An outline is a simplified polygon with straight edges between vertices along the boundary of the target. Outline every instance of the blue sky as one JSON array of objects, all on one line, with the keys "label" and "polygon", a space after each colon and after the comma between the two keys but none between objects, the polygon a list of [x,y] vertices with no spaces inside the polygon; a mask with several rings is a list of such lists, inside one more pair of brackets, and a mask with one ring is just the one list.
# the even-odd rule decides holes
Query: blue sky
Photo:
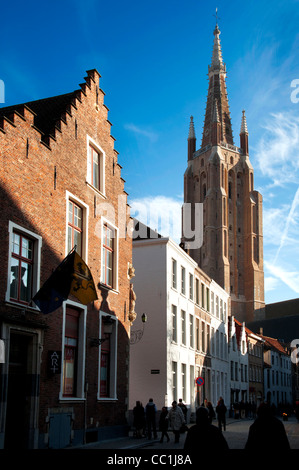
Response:
[{"label": "blue sky", "polygon": [[[202,0],[182,2],[174,0],[129,1],[73,0],[32,1],[22,2],[18,0],[1,8],[1,35],[0,78],[5,84],[5,106],[69,92],[79,87],[87,69],[96,68],[102,76],[100,85],[106,94],[105,98],[117,150],[133,214],[142,218],[150,206],[151,213],[159,212],[161,219],[171,210],[177,214],[183,199],[183,176],[187,161],[187,140],[190,116],[194,116],[198,148],[200,147],[208,84],[207,75],[212,53],[215,8],[218,8],[223,58],[227,68],[227,85],[235,143],[238,147],[242,109],[246,110],[249,135],[250,159],[255,171],[255,188],[262,193],[264,201],[264,241],[265,297],[268,303],[299,297],[299,30],[299,0],[250,0],[241,4],[235,0],[218,0],[215,4]],[[177,240],[176,223],[165,232],[157,221],[157,229]]]}]

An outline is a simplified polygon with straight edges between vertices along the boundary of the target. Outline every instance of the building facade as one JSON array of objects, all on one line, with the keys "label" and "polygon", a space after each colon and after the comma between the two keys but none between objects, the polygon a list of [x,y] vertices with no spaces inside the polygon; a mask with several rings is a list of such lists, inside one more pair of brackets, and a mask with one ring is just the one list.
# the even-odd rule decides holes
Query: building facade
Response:
[{"label": "building facade", "polygon": [[248,372],[249,368],[248,351],[248,347],[245,326],[245,322],[241,323],[232,316],[229,319],[229,324],[228,328],[229,332],[229,351],[230,373],[230,404],[234,409],[236,404],[238,405],[237,409],[239,409],[239,404],[248,402],[249,396],[249,391]]},{"label": "building facade", "polygon": [[[128,315],[130,300],[130,277],[128,269],[132,259],[132,240],[124,236],[123,226],[129,223],[124,183],[118,162],[103,92],[99,86],[99,72],[90,70],[79,90],[63,95],[0,109],[0,179],[1,236],[0,336],[5,347],[5,361],[0,366],[0,448],[59,448],[100,439],[106,436],[123,432],[125,427],[128,395],[128,371],[130,320]],[[43,314],[31,299],[74,247],[81,258],[89,268],[94,281],[97,300],[84,304],[71,294],[58,308],[47,315]]]},{"label": "building facade", "polygon": [[[215,405],[220,395],[227,396],[228,372],[228,360],[225,352],[226,334],[227,330],[228,294],[207,276],[187,253],[169,238],[155,238],[133,240],[133,262],[136,274],[134,281],[134,289],[136,293],[136,310],[138,314],[134,327],[142,327],[141,316],[144,312],[147,316],[142,339],[131,346],[130,361],[130,411],[138,400],[144,403],[152,396],[159,410],[164,406],[171,406],[172,401],[182,398],[188,407],[192,415],[197,407],[206,399]],[[199,377],[203,379],[199,384],[195,381]]]},{"label": "building facade", "polygon": [[231,295],[231,313],[242,322],[264,317],[263,233],[262,214],[262,197],[254,187],[254,171],[249,158],[248,133],[245,112],[243,111],[240,134],[240,147],[234,144],[226,83],[226,67],[223,61],[220,40],[220,31],[217,24],[214,33],[214,44],[211,64],[209,68],[209,85],[201,147],[197,150],[195,131],[193,117],[191,117],[188,140],[188,164],[184,177],[184,203],[192,206],[192,227],[198,227],[196,220],[197,204],[203,204],[203,244],[199,247],[193,247],[192,239],[186,238],[182,232],[182,242],[201,269]]},{"label": "building facade", "polygon": [[246,331],[248,347],[249,375],[249,402],[255,405],[256,409],[263,402],[264,398],[264,341],[260,336],[254,333],[246,327],[245,329]]},{"label": "building facade", "polygon": [[275,406],[278,411],[282,411],[283,406],[293,404],[294,396],[293,398],[292,383],[292,363],[289,349],[284,346],[278,339],[273,338],[260,334],[261,338],[265,341],[264,346],[264,362],[265,366],[264,371],[264,386],[265,400],[270,404]]}]

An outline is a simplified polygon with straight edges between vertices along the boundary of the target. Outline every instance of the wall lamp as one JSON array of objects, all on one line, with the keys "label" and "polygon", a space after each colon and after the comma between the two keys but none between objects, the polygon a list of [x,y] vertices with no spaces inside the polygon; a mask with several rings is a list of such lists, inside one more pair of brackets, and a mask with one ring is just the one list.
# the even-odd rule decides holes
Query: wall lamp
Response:
[{"label": "wall lamp", "polygon": [[147,321],[147,316],[144,312],[141,317],[142,323],[142,329],[131,331],[130,340],[130,344],[135,344],[140,341],[143,335],[144,331],[144,325]]},{"label": "wall lamp", "polygon": [[102,331],[105,337],[101,338],[90,338],[90,345],[94,347],[99,346],[105,341],[107,340],[112,333],[113,329],[114,321],[110,315],[106,315],[102,317],[103,326],[103,330]]}]

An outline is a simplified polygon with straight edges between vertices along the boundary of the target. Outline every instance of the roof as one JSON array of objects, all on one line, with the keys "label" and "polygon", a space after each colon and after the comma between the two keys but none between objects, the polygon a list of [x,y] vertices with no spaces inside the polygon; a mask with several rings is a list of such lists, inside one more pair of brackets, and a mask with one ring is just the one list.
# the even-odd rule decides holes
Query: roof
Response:
[{"label": "roof", "polygon": [[20,111],[25,106],[35,113],[34,120],[34,126],[45,135],[54,134],[54,129],[56,124],[68,110],[72,102],[76,96],[76,92],[66,94],[57,96],[34,101],[2,108],[0,108],[0,116],[9,117],[15,111]]},{"label": "roof", "polygon": [[262,335],[260,335],[265,341],[265,347],[267,347],[267,346],[272,349],[276,349],[279,352],[283,354],[287,355],[287,353],[284,346],[283,345],[278,339],[273,338]]}]

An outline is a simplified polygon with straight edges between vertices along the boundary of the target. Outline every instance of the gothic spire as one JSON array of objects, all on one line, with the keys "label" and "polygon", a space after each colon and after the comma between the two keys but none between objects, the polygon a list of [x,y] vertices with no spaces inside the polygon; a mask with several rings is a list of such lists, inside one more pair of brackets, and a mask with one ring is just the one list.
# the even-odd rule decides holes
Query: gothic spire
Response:
[{"label": "gothic spire", "polygon": [[188,139],[192,139],[195,138],[195,131],[194,127],[193,116],[190,117],[189,132]]},{"label": "gothic spire", "polygon": [[[226,76],[226,67],[223,61],[220,40],[220,31],[217,23],[214,32],[214,40],[211,64],[208,68],[209,74],[209,87],[207,100],[204,126],[202,140],[202,148],[212,143],[212,129],[216,112],[218,115],[218,121],[221,125],[220,134],[220,142],[227,144],[234,145],[228,99],[225,80]],[[217,102],[217,107],[215,110],[215,102]]]}]

